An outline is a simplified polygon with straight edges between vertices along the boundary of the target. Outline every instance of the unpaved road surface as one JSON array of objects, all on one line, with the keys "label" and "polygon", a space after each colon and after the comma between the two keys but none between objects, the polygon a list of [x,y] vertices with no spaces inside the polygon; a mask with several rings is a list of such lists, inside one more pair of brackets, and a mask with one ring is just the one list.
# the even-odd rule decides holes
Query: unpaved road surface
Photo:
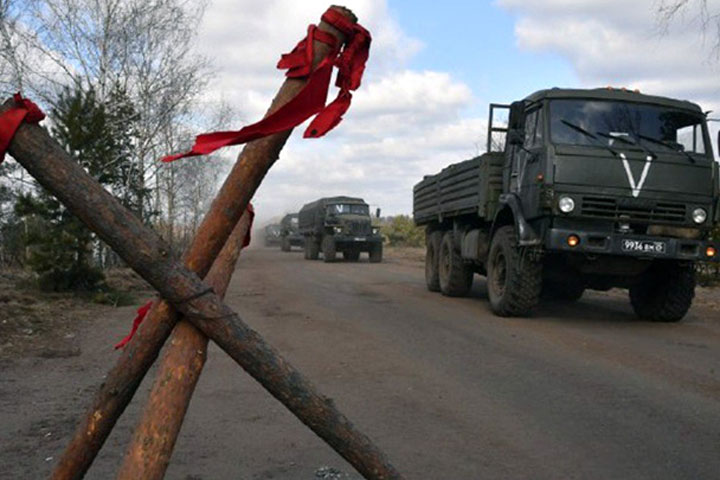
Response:
[{"label": "unpaved road surface", "polygon": [[[226,301],[273,344],[384,449],[408,479],[720,479],[720,312],[707,291],[683,323],[666,325],[636,321],[625,298],[617,294],[590,294],[575,304],[545,304],[532,319],[495,318],[488,309],[484,280],[477,276],[471,298],[447,298],[426,291],[420,263],[400,258],[381,264],[304,262],[301,253],[259,249],[244,253]],[[331,467],[347,474],[328,478],[359,478],[351,468],[264,391],[217,348],[212,348],[167,475],[171,479],[314,479],[320,467]],[[0,378],[0,478],[44,478],[49,471],[102,377],[116,359],[111,345],[129,329],[134,308],[111,310],[78,326],[76,356],[4,358]],[[132,403],[87,478],[112,478],[138,413],[139,402]],[[140,399],[145,398],[149,383],[145,381]]]}]

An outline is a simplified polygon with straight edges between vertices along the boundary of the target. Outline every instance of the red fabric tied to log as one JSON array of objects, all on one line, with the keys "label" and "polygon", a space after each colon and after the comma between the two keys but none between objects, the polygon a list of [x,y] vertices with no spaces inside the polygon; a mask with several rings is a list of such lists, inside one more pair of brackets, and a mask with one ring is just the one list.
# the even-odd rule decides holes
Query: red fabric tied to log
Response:
[{"label": "red fabric tied to log", "polygon": [[[153,304],[154,300],[150,300],[142,306],[138,308],[137,313],[132,325],[130,333],[114,346],[115,349],[120,349],[127,345],[134,336],[150,310]],[[248,203],[247,211],[250,216],[250,220],[246,234],[243,241],[242,248],[246,247],[250,244],[251,238],[251,232],[255,214],[253,205]]]},{"label": "red fabric tied to log", "polygon": [[4,160],[5,154],[11,141],[20,125],[24,122],[31,123],[38,123],[45,118],[45,115],[36,104],[17,93],[13,97],[15,105],[0,116],[0,164]]},{"label": "red fabric tied to log", "polygon": [[[338,29],[346,35],[348,40],[342,52],[335,37],[331,34],[318,29],[314,24],[309,27],[307,36],[290,53],[282,55],[277,67],[288,70],[286,76],[290,78],[308,77],[307,83],[297,96],[273,113],[255,124],[249,125],[237,131],[213,132],[197,136],[193,147],[189,152],[163,157],[162,162],[169,162],[182,158],[209,154],[222,147],[241,144],[267,136],[294,128],[312,116],[317,114],[304,133],[305,138],[314,138],[321,137],[338,125],[349,108],[352,98],[351,91],[359,88],[368,57],[371,41],[371,34],[360,25],[352,22],[335,9],[330,8],[322,15],[322,20]],[[314,40],[332,46],[330,53],[312,70]],[[326,105],[327,96],[333,67],[338,67],[336,86],[340,88],[340,92],[334,101]]]}]

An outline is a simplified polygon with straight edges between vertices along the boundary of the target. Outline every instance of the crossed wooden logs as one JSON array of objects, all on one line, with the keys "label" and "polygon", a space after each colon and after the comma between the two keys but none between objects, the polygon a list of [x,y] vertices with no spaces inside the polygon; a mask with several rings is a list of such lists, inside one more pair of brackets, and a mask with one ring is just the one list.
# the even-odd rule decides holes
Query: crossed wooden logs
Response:
[{"label": "crossed wooden logs", "polygon": [[[116,252],[132,268],[157,290],[163,301],[156,301],[138,333],[126,347],[96,395],[91,406],[53,472],[53,479],[75,479],[83,477],[168,337],[173,334],[148,403],[117,478],[162,478],[205,357],[207,337],[216,343],[267,390],[368,479],[402,479],[383,453],[301,374],[221,300],[235,265],[249,221],[247,215],[241,220],[250,200],[291,134],[290,130],[250,142],[246,145],[204,219],[192,244],[184,256],[184,265],[171,257],[168,245],[97,183],[38,125],[22,124],[7,150],[39,183],[53,194]],[[295,96],[305,84],[305,79],[286,79],[265,116],[275,111]],[[313,67],[327,54],[329,46],[315,41]],[[322,21],[318,28],[331,33],[343,43],[344,34]],[[342,7],[333,7],[355,22],[352,12]],[[0,114],[11,107],[12,99],[0,106]]]}]

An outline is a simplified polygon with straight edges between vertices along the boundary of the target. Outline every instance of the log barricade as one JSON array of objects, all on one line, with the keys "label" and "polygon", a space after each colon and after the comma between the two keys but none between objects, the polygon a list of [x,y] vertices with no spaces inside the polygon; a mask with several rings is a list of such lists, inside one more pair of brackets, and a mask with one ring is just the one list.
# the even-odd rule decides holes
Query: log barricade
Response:
[{"label": "log barricade", "polygon": [[[132,268],[157,290],[163,301],[156,301],[147,318],[135,337],[127,346],[104,382],[53,473],[53,479],[82,478],[174,327],[179,314],[195,328],[183,327],[179,334],[193,339],[194,345],[204,344],[203,335],[213,340],[276,398],[367,478],[402,478],[382,452],[339,411],[331,400],[319,394],[313,385],[221,301],[215,275],[203,280],[235,229],[241,230],[240,218],[265,175],[275,161],[290,134],[289,130],[252,141],[246,145],[212,205],[182,263],[172,258],[169,248],[156,233],[144,225],[94,180],[38,125],[22,124],[9,145],[9,153],[44,187],[51,192],[120,256]],[[295,97],[304,85],[304,78],[287,78],[273,101],[267,116]],[[165,457],[153,460],[160,464],[167,461],[194,386],[173,398],[178,417],[174,432],[168,438]],[[329,46],[316,41],[314,64],[326,54]],[[322,21],[319,27],[344,42],[343,33]],[[341,7],[333,7],[352,21],[357,21],[350,11]],[[0,114],[12,107],[12,99],[0,106]],[[233,263],[231,251],[218,265]],[[165,467],[153,468],[156,478],[161,478]],[[181,353],[182,360],[192,362],[193,358]]]}]

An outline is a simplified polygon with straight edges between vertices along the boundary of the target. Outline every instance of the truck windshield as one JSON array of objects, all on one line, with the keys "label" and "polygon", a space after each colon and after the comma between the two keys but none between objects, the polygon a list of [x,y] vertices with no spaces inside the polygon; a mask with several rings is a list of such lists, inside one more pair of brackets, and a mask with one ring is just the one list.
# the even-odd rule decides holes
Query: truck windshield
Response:
[{"label": "truck windshield", "polygon": [[328,214],[348,214],[365,215],[369,215],[369,208],[367,205],[355,204],[332,204],[328,206]]},{"label": "truck windshield", "polygon": [[[598,141],[586,134],[598,135],[609,147],[645,149],[640,145],[632,145],[636,142],[647,144],[654,150],[697,153],[706,154],[704,118],[701,114],[663,106],[616,101],[559,99],[550,101],[550,131],[552,143],[559,144],[597,146]],[[622,142],[623,137],[631,141]]]}]

